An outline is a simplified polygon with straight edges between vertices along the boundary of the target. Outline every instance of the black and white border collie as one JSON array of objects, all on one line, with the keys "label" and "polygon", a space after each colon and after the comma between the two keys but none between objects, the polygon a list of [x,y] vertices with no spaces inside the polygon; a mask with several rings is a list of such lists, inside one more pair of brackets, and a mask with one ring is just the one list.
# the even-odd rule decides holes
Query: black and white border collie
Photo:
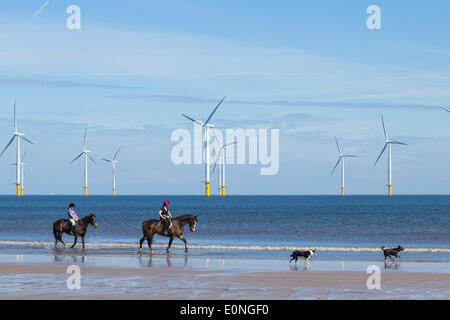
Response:
[{"label": "black and white border collie", "polygon": [[295,250],[290,256],[292,257],[290,261],[288,262],[291,263],[294,259],[297,264],[298,257],[299,258],[301,258],[305,260],[305,263],[309,264],[309,258],[314,255],[315,255],[315,250],[311,250],[305,251]]}]

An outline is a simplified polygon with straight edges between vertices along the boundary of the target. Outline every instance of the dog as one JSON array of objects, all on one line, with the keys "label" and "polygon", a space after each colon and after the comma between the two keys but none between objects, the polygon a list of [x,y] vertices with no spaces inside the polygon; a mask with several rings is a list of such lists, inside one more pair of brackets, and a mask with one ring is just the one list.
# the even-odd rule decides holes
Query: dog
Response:
[{"label": "dog", "polygon": [[294,259],[297,264],[298,257],[299,258],[303,258],[305,261],[305,263],[309,264],[309,258],[314,255],[315,255],[315,250],[311,250],[305,251],[296,250],[289,256],[292,257],[290,261],[288,262],[291,263]]},{"label": "dog", "polygon": [[399,252],[404,251],[404,248],[399,245],[397,248],[386,248],[383,246],[380,248],[383,250],[385,258],[384,260],[386,263],[388,257],[392,259],[392,261],[395,261],[393,257],[402,258],[399,256]]}]

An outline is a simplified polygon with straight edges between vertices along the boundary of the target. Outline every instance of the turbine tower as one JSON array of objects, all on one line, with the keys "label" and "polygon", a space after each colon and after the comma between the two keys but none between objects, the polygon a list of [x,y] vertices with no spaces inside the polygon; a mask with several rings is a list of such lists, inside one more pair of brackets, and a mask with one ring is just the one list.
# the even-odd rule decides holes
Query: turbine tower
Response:
[{"label": "turbine tower", "polygon": [[[23,155],[20,163],[21,171],[21,178],[20,182],[21,192],[21,196],[25,195],[24,194],[24,164],[25,166],[24,160],[28,151],[28,148]],[[16,163],[13,163],[9,165],[16,165]]]},{"label": "turbine tower", "polygon": [[341,161],[341,196],[344,196],[345,192],[344,191],[344,174],[345,158],[352,157],[356,157],[358,156],[347,154],[343,154],[340,149],[337,138],[335,136],[336,145],[339,153],[338,156],[338,160],[336,164],[331,173],[331,176]]},{"label": "turbine tower", "polygon": [[205,180],[203,181],[205,184],[205,196],[208,197],[210,196],[210,142],[209,131],[215,126],[209,123],[212,117],[223,101],[224,101],[225,97],[222,98],[222,99],[214,109],[205,122],[198,120],[192,118],[184,114],[181,115],[197,124],[201,125],[204,129],[205,151]]},{"label": "turbine tower", "polygon": [[383,115],[382,118],[382,122],[385,139],[386,139],[385,144],[382,150],[374,164],[374,168],[387,147],[388,149],[388,195],[392,197],[392,145],[395,144],[406,145],[408,144],[397,141],[390,141],[385,127]]},{"label": "turbine tower", "polygon": [[13,136],[0,155],[0,158],[6,150],[12,143],[17,137],[17,145],[16,164],[15,162],[16,168],[16,182],[15,180],[16,188],[16,196],[20,198],[21,192],[20,184],[21,182],[21,168],[22,170],[20,155],[20,140],[22,139],[27,142],[33,144],[29,139],[25,138],[25,134],[23,133],[18,132],[18,129],[16,117],[16,102],[14,102],[14,129]]},{"label": "turbine tower", "polygon": [[225,176],[226,169],[225,171],[226,163],[226,149],[230,146],[235,144],[238,143],[237,141],[227,144],[224,145],[220,143],[216,135],[214,134],[215,137],[220,149],[215,162],[213,170],[214,173],[214,171],[218,162],[220,161],[219,166],[218,172],[219,176],[218,183],[219,181],[219,196],[225,196],[225,185],[226,175]]},{"label": "turbine tower", "polygon": [[84,195],[87,196],[88,194],[88,158],[95,163],[97,162],[89,155],[90,151],[86,149],[86,140],[87,126],[85,129],[84,138],[83,149],[82,151],[77,157],[72,160],[70,164],[74,163],[77,159],[84,155]]},{"label": "turbine tower", "polygon": [[119,152],[122,147],[120,146],[116,152],[112,160],[103,158],[104,161],[109,162],[112,164],[113,174],[112,186],[113,196],[117,195],[116,194],[116,166],[117,162],[116,158]]}]

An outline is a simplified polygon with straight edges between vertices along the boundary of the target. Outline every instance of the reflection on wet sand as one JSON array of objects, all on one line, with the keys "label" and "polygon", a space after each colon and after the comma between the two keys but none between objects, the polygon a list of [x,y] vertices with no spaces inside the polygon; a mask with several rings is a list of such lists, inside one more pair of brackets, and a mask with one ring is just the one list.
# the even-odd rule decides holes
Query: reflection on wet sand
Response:
[{"label": "reflection on wet sand", "polygon": [[[157,265],[155,266],[153,265],[154,255],[158,261],[159,262],[163,261],[157,257],[160,257],[164,255],[150,253],[148,256],[148,262],[146,263],[148,267],[161,267],[161,265]],[[164,265],[168,267],[169,268],[173,267],[172,266],[172,262],[173,260],[170,254],[171,253],[166,253],[165,256],[165,260],[166,264]],[[144,255],[139,255],[138,258],[139,264],[140,266],[144,266],[145,262],[144,263],[145,257],[142,256]],[[184,267],[188,266],[189,255],[187,253],[185,254],[184,255]],[[173,258],[176,260],[179,258]]]}]

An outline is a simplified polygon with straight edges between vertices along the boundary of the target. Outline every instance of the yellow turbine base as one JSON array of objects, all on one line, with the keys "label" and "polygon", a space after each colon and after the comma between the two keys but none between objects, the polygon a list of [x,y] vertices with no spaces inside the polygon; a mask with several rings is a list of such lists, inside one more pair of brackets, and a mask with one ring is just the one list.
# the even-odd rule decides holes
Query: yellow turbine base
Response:
[{"label": "yellow turbine base", "polygon": [[114,188],[113,190],[113,196],[117,195],[116,194],[116,190]]},{"label": "yellow turbine base", "polygon": [[87,196],[88,195],[88,191],[87,187],[84,187],[84,195]]},{"label": "yellow turbine base", "polygon": [[219,185],[219,196],[222,196],[222,189]]},{"label": "yellow turbine base", "polygon": [[21,196],[23,196],[23,187],[21,190]]},{"label": "yellow turbine base", "polygon": [[20,192],[20,184],[16,184],[16,196],[19,197],[20,197],[21,193]]},{"label": "yellow turbine base", "polygon": [[222,186],[222,196],[225,196],[225,186]]},{"label": "yellow turbine base", "polygon": [[208,197],[210,196],[210,184],[207,180],[207,182],[205,182],[205,196]]},{"label": "yellow turbine base", "polygon": [[341,186],[341,196],[344,196],[345,195],[344,190],[343,186],[342,188]]},{"label": "yellow turbine base", "polygon": [[392,196],[392,185],[388,185],[388,195],[391,196]]}]

